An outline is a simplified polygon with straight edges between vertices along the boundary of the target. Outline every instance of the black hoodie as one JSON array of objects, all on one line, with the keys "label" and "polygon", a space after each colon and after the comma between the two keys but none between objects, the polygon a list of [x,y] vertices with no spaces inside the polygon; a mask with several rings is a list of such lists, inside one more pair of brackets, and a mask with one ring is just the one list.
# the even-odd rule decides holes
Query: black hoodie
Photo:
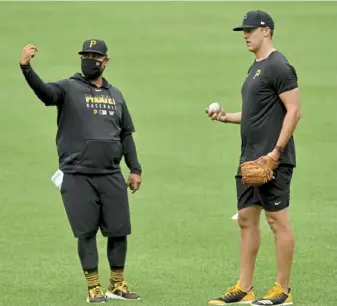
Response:
[{"label": "black hoodie", "polygon": [[65,173],[100,174],[107,174],[120,172],[120,162],[123,156],[127,165],[132,173],[141,173],[141,166],[138,161],[136,150],[132,135],[135,130],[132,120],[122,93],[104,79],[102,87],[98,88],[78,73],[67,79],[51,83],[44,83],[35,72],[30,65],[20,65],[21,69],[26,80],[37,96],[46,106],[57,106],[57,123],[58,129],[56,137],[56,141],[59,159],[59,168]]}]

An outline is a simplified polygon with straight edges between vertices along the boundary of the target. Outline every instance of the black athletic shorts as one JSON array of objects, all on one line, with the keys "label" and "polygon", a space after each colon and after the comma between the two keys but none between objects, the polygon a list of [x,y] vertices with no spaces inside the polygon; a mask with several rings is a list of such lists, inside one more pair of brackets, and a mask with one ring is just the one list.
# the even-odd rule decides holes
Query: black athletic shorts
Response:
[{"label": "black athletic shorts", "polygon": [[237,201],[238,210],[254,205],[258,205],[262,207],[265,211],[272,212],[279,211],[289,206],[290,196],[290,185],[293,173],[293,166],[289,165],[280,165],[274,172],[275,179],[268,183],[258,187],[247,187],[242,184],[242,178],[239,167],[236,177]]},{"label": "black athletic shorts", "polygon": [[61,188],[62,197],[66,213],[72,230],[75,237],[81,237],[95,235],[100,228],[103,236],[107,237],[124,236],[131,234],[130,216],[127,189],[127,185],[122,174],[117,173],[106,175],[93,175],[71,174],[65,173]]}]

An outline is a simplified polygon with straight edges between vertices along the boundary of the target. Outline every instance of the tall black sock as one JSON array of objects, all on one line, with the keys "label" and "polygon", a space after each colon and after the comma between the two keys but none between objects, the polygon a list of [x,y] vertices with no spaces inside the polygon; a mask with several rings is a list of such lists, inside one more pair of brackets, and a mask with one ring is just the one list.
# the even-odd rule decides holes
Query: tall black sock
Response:
[{"label": "tall black sock", "polygon": [[110,269],[110,280],[113,282],[120,282],[124,280],[124,268],[126,259],[127,247],[127,237],[125,236],[123,237],[110,237],[108,238],[107,249],[107,256],[109,261]]},{"label": "tall black sock", "polygon": [[96,236],[92,236],[90,237],[82,237],[78,238],[78,253],[85,276],[88,282],[88,287],[92,287],[99,286],[100,284],[99,276],[98,271],[98,253],[96,241]]}]

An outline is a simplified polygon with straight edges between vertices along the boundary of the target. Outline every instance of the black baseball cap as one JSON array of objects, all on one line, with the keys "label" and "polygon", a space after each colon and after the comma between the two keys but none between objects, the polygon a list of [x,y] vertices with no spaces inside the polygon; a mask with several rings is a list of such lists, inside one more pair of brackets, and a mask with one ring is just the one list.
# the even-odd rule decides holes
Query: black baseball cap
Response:
[{"label": "black baseball cap", "polygon": [[247,12],[243,19],[242,25],[234,28],[233,31],[242,31],[245,29],[249,29],[260,27],[268,27],[272,30],[274,30],[274,22],[271,16],[266,12],[259,10],[255,10],[257,11],[251,11]]},{"label": "black baseball cap", "polygon": [[80,55],[88,53],[94,53],[99,54],[103,56],[107,56],[107,53],[108,49],[106,44],[103,40],[91,39],[89,40],[84,41],[82,48],[82,51],[79,52]]}]

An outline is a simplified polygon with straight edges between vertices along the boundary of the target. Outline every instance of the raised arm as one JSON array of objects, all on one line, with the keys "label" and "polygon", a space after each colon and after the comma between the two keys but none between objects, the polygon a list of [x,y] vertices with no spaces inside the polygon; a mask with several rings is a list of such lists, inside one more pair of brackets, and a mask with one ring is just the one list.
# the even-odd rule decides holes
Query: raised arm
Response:
[{"label": "raised arm", "polygon": [[39,99],[47,106],[57,105],[61,103],[63,100],[65,93],[63,88],[60,84],[56,83],[44,83],[41,79],[33,69],[30,64],[31,59],[33,58],[38,50],[34,45],[28,45],[23,48],[22,53],[20,60],[20,67],[23,74],[27,82],[30,87],[34,92]]}]

